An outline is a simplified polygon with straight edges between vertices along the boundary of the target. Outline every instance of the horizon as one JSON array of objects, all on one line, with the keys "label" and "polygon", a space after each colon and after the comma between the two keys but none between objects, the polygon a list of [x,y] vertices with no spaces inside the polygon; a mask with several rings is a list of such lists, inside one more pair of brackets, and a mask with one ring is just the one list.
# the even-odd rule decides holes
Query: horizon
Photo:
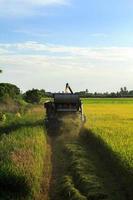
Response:
[{"label": "horizon", "polygon": [[0,68],[3,72],[0,76],[0,82],[7,82],[15,84],[23,91],[25,91],[33,88],[44,89],[47,91],[63,91],[66,82],[69,82],[74,91],[81,91],[87,89],[91,92],[104,92],[119,91],[120,88],[126,86],[129,90],[133,90],[133,83],[132,79],[133,75],[133,41],[132,37],[133,33],[133,26],[131,26],[133,21],[133,11],[132,13],[133,3],[129,0],[121,0],[108,2],[104,0],[100,1],[96,0],[92,1],[83,0],[82,2],[79,0],[31,0],[23,1],[13,0],[11,3],[7,0],[4,1],[0,0],[1,5],[0,10]]},{"label": "horizon", "polygon": [[[125,86],[120,88],[118,90],[116,89],[112,91],[103,91],[105,90],[101,91],[89,91],[88,88],[84,88],[81,90],[73,90],[73,87],[72,89],[74,93],[82,92],[86,92],[84,91],[88,90],[88,93],[92,94],[97,93],[97,94],[101,94],[110,93],[108,94],[112,93],[116,93],[121,91],[121,88],[123,89],[126,88],[128,92],[133,91],[133,89],[129,89]],[[16,86],[20,89],[20,90],[23,95],[26,91],[35,89],[36,91],[36,89],[39,90],[45,90],[46,93],[50,93],[49,92],[53,94],[56,93],[65,93],[65,88],[60,91],[59,90],[57,91],[48,91],[44,89],[46,88],[36,88],[38,87],[34,88],[30,88],[27,90],[22,90],[20,86],[19,88],[19,86],[14,84],[15,83],[8,82],[4,83],[4,82],[1,83],[0,81],[0,84],[7,84],[5,83],[10,84],[12,84]]]}]

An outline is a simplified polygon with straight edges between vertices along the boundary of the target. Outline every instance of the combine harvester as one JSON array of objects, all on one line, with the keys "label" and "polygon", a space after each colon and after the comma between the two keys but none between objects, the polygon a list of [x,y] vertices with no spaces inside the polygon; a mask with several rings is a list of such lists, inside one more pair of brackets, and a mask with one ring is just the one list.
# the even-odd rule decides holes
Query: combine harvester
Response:
[{"label": "combine harvester", "polygon": [[55,93],[53,96],[53,100],[49,101],[44,104],[44,106],[46,110],[46,122],[50,122],[56,124],[57,120],[59,122],[60,119],[64,116],[70,116],[70,114],[73,118],[78,117],[80,117],[80,120],[83,124],[85,121],[85,117],[83,113],[83,106],[80,98],[78,94],[74,94],[71,88],[67,82],[65,89],[65,93]]}]

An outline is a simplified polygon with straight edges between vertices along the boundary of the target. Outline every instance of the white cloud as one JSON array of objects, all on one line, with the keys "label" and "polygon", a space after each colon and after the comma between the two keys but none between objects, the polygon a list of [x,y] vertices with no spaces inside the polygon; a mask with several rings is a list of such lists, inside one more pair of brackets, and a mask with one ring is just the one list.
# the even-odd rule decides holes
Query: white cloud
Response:
[{"label": "white cloud", "polygon": [[4,48],[0,48],[0,55],[1,55],[9,53],[9,51],[8,50]]},{"label": "white cloud", "polygon": [[17,84],[26,89],[34,87],[44,88],[52,90],[61,90],[62,86],[65,82],[69,82],[73,84],[78,90],[87,88],[92,91],[109,90],[113,90],[120,87],[125,85],[132,89],[133,87],[132,77],[133,75],[133,48],[125,47],[103,47],[99,48],[81,47],[69,46],[53,45],[34,42],[24,42],[26,43],[6,44],[0,44],[0,49],[7,51],[0,56],[0,66],[4,67],[5,72],[1,76],[1,81],[8,81],[13,82]]},{"label": "white cloud", "polygon": [[26,41],[28,42],[20,43],[12,43],[14,44],[8,43],[0,43],[0,48],[4,50],[10,52],[21,53],[34,54],[32,53],[40,54],[44,53],[43,54],[47,53],[52,55],[67,56],[80,56],[80,57],[92,60],[92,59],[102,61],[133,61],[133,47],[98,47],[100,48],[92,47],[84,47],[72,46],[68,46],[49,44],[40,43],[33,41]]},{"label": "white cloud", "polygon": [[43,13],[39,11],[39,7],[40,8],[48,6],[63,5],[69,5],[70,1],[71,0],[11,0],[13,1],[7,0],[0,0],[0,16],[4,17],[15,16],[19,16],[36,15],[44,15],[47,13],[43,12]]}]

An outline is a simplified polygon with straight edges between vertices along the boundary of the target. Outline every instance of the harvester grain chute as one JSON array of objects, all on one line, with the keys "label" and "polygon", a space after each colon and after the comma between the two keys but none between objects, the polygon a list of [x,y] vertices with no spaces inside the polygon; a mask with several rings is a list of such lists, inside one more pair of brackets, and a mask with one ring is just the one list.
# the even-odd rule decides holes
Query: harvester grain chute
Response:
[{"label": "harvester grain chute", "polygon": [[46,110],[47,121],[48,120],[55,118],[54,119],[60,116],[66,115],[69,114],[76,115],[80,115],[81,120],[84,121],[83,108],[81,100],[78,94],[73,93],[72,89],[71,88],[67,82],[65,89],[65,92],[63,93],[55,93],[52,100],[45,103],[44,106]]}]

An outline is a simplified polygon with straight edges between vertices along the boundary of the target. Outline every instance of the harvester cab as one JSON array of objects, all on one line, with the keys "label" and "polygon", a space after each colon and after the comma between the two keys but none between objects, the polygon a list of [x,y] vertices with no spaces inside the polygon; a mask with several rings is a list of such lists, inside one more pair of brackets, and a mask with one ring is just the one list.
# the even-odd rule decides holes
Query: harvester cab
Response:
[{"label": "harvester cab", "polygon": [[82,121],[84,121],[83,108],[81,100],[78,94],[74,94],[71,88],[67,82],[65,89],[65,93],[55,93],[52,100],[45,103],[44,106],[46,110],[47,119],[50,120],[48,119],[54,118],[58,116],[65,115],[68,113],[70,113],[68,114],[75,113],[73,114],[79,113],[81,117]]}]

